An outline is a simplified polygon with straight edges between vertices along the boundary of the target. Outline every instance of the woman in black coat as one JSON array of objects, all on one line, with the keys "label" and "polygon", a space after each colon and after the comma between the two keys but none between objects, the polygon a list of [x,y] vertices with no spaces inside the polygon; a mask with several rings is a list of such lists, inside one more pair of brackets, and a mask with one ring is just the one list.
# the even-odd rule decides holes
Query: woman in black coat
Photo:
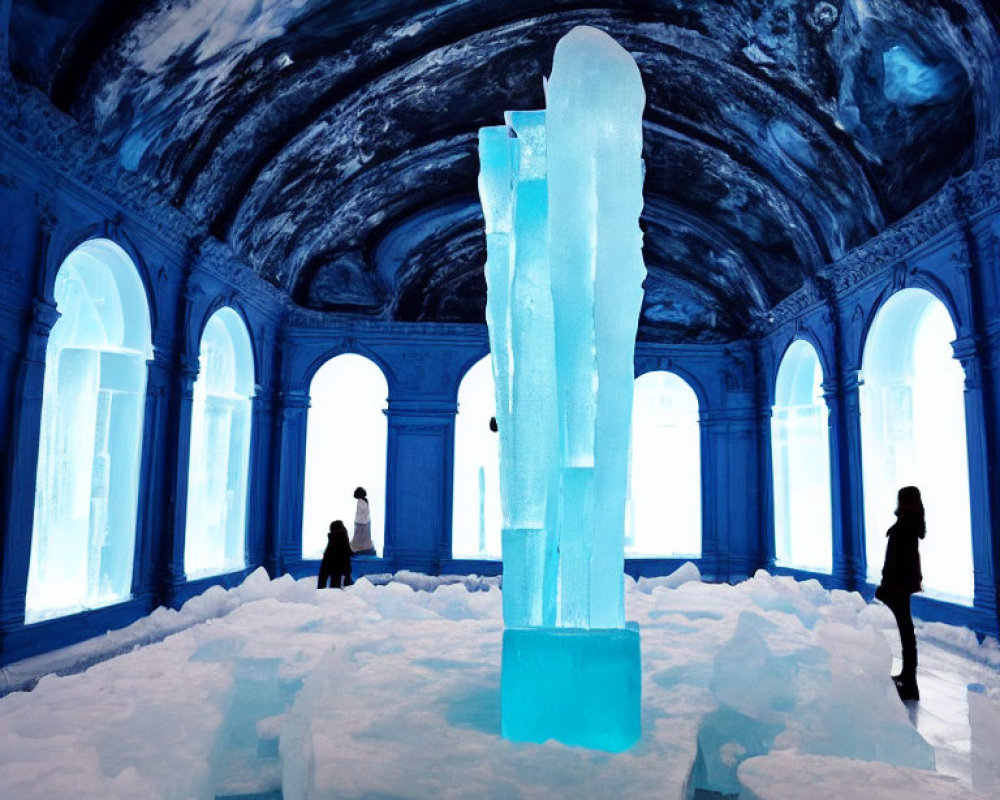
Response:
[{"label": "woman in black coat", "polygon": [[903,668],[900,674],[892,677],[902,700],[919,700],[919,692],[916,681],[917,651],[913,622],[910,609],[910,598],[913,593],[922,591],[922,578],[919,551],[919,540],[924,538],[926,531],[923,507],[919,489],[913,485],[899,489],[896,512],[897,521],[887,532],[887,543],[881,584],[876,591],[876,597],[888,606],[896,619],[902,646]]},{"label": "woman in black coat", "polygon": [[326,588],[327,582],[334,588],[343,588],[353,583],[351,571],[351,549],[347,529],[342,520],[335,520],[330,525],[328,536],[328,544],[324,552],[319,572],[318,583],[318,588]]}]

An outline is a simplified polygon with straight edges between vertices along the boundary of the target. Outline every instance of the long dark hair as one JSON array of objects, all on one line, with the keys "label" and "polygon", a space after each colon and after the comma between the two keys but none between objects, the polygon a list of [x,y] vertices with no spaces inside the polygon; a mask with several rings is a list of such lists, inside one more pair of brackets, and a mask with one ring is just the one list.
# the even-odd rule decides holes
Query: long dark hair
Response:
[{"label": "long dark hair", "polygon": [[349,534],[345,525],[341,520],[335,520],[329,525],[328,542],[328,546],[333,553],[350,555],[351,552]]},{"label": "long dark hair", "polygon": [[919,489],[915,486],[906,486],[899,489],[897,496],[897,506],[894,513],[901,522],[905,522],[916,527],[920,539],[925,538],[926,532],[925,513]]}]

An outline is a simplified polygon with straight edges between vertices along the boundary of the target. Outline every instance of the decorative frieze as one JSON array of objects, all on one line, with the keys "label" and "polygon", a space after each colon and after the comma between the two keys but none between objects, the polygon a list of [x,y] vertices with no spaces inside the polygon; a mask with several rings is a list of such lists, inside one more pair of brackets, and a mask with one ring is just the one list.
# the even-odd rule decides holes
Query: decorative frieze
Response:
[{"label": "decorative frieze", "polygon": [[[1000,159],[994,159],[980,168],[951,181],[939,192],[904,218],[820,270],[816,281],[807,279],[800,289],[785,298],[755,322],[751,332],[763,333],[787,321],[800,317],[833,296],[842,295],[868,279],[892,269],[892,286],[897,289],[905,287],[916,268],[913,264],[915,253],[933,242],[934,238],[953,227],[957,229],[966,221],[993,210],[1000,209]],[[961,235],[949,250],[947,257],[957,269],[968,269],[971,262],[965,237]],[[1000,231],[991,231],[990,247],[995,251],[1000,247]]]},{"label": "decorative frieze", "polygon": [[290,306],[287,312],[287,328],[303,334],[313,331],[321,331],[326,335],[349,335],[369,339],[390,338],[394,340],[409,339],[439,339],[454,341],[456,337],[469,341],[477,340],[488,346],[486,324],[430,322],[400,322],[387,319],[341,313],[334,316],[327,313],[314,311],[297,306]]},{"label": "decorative frieze", "polygon": [[762,334],[788,322],[799,320],[811,311],[826,305],[825,315],[829,316],[829,304],[835,294],[828,280],[818,277],[805,277],[802,287],[776,304],[766,313],[757,315],[751,327],[751,333]]},{"label": "decorative frieze", "polygon": [[266,313],[273,314],[284,307],[289,301],[287,296],[277,288],[266,282],[240,260],[229,245],[212,237],[207,237],[202,241],[195,258],[195,269],[208,273],[239,292],[242,301],[252,303]]},{"label": "decorative frieze", "polygon": [[[102,227],[103,235],[117,240],[126,219],[133,221],[157,238],[161,247],[179,252],[194,247],[199,266],[232,287],[266,314],[280,314],[289,300],[281,291],[268,283],[239,259],[228,245],[211,236],[207,230],[172,205],[154,185],[151,178],[125,170],[114,153],[83,129],[76,120],[53,107],[44,95],[33,88],[16,84],[12,90],[17,102],[0,102],[0,151],[10,163],[25,162],[29,169],[46,173],[40,177],[52,183],[52,193],[67,190],[59,184],[69,184],[88,200],[112,209]],[[50,234],[58,229],[59,219],[46,205],[46,199],[38,196],[39,223],[43,232]],[[12,181],[14,176],[5,174],[5,180]],[[98,198],[86,197],[95,192]]]}]

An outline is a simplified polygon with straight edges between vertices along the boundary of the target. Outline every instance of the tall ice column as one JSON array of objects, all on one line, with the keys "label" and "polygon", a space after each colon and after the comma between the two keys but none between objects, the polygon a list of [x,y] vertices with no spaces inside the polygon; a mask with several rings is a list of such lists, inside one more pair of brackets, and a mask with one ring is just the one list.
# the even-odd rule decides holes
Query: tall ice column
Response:
[{"label": "tall ice column", "polygon": [[506,112],[506,126],[480,130],[480,189],[487,232],[487,313],[496,387],[503,514],[504,620],[501,714],[503,735],[521,741],[557,741],[618,752],[631,746],[640,736],[640,656],[638,628],[624,621],[623,551],[633,379],[633,353],[645,274],[638,221],[642,206],[641,116],[645,98],[638,70],[630,55],[602,31],[579,26],[557,43],[545,111]]},{"label": "tall ice column", "polygon": [[[564,487],[588,486],[594,503],[584,528],[564,531],[562,536],[584,540],[564,555],[563,570],[586,584],[590,607],[582,614],[577,598],[572,608],[564,607],[564,624],[603,628],[624,626],[623,591],[623,551],[634,371],[634,347],[646,273],[642,255],[642,236],[638,222],[643,203],[642,118],[645,96],[639,71],[632,57],[606,34],[593,28],[577,27],[557,43],[547,95],[549,214],[549,252],[555,308],[555,323]],[[563,491],[568,512],[579,514],[580,498]],[[587,559],[584,563],[569,563],[569,556]]]}]

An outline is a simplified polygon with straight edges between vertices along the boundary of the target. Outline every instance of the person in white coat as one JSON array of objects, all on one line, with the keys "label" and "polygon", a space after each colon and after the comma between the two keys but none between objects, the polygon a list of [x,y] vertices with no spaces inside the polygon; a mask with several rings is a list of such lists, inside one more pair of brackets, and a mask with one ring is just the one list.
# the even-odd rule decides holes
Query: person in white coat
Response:
[{"label": "person in white coat", "polygon": [[354,524],[354,533],[350,544],[353,555],[377,555],[371,537],[370,510],[365,488],[357,486],[353,495],[357,502]]}]

